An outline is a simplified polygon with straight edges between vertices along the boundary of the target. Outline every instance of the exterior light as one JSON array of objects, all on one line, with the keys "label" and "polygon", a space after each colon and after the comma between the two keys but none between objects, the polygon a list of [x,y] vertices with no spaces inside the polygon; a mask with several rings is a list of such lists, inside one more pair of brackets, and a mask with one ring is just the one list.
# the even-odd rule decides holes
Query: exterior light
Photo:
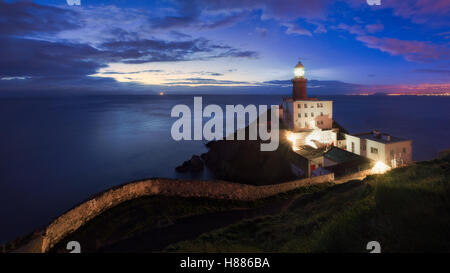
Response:
[{"label": "exterior light", "polygon": [[378,174],[382,174],[390,170],[392,168],[381,161],[377,161],[375,165],[373,166],[372,171],[374,173]]},{"label": "exterior light", "polygon": [[295,78],[300,78],[304,77],[304,74],[305,72],[303,67],[296,67],[294,70],[294,74]]},{"label": "exterior light", "polygon": [[291,132],[287,132],[286,137],[288,141],[292,143],[292,150],[294,151],[298,150],[298,149],[295,144],[296,139],[294,134]]}]

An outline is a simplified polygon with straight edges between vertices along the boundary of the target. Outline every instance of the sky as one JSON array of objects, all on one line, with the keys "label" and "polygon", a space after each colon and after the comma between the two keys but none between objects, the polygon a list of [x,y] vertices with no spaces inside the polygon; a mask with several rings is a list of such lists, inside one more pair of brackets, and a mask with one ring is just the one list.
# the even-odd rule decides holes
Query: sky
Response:
[{"label": "sky", "polygon": [[32,94],[101,92],[122,93],[210,93],[232,94],[241,93],[269,94],[289,93],[293,69],[299,60],[304,64],[308,85],[308,91],[314,94],[344,94],[400,91],[411,92],[418,90],[450,91],[450,0],[381,0],[381,5],[369,5],[366,0],[333,1],[329,0],[219,0],[95,1],[81,0],[79,5],[69,5],[72,0],[24,1],[0,1],[0,93]]}]

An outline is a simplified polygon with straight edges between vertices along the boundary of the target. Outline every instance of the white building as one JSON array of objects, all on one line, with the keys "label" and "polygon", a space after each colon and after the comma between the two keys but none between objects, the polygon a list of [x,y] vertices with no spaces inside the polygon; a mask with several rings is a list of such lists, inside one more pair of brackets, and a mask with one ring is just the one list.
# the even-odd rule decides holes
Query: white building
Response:
[{"label": "white building", "polygon": [[366,157],[375,161],[381,161],[391,167],[399,167],[412,162],[412,140],[403,139],[382,133],[376,130],[366,133],[354,134],[346,134],[346,150],[353,153]]}]

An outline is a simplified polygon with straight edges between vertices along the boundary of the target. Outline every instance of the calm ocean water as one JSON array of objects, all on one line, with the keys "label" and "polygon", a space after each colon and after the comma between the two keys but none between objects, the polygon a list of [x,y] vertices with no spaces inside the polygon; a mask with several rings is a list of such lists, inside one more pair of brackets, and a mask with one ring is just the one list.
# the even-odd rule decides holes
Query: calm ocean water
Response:
[{"label": "calm ocean water", "polygon": [[[175,173],[174,168],[193,154],[200,154],[206,151],[203,141],[175,142],[170,135],[170,128],[175,119],[169,117],[171,108],[178,103],[193,105],[193,96],[175,96],[100,96],[12,99],[0,99],[0,243],[12,239],[47,223],[60,214],[95,193],[125,182],[148,177],[169,177],[185,178],[189,176]],[[441,149],[450,148],[450,97],[425,97],[403,96],[394,97],[376,96],[328,96],[319,98],[334,100],[334,118],[351,133],[367,131],[376,128],[396,136],[413,139],[413,159],[418,160],[432,159]],[[245,95],[221,96],[209,95],[203,97],[203,104],[279,104],[282,96]],[[213,177],[208,172],[195,177],[201,179],[207,179]]]}]

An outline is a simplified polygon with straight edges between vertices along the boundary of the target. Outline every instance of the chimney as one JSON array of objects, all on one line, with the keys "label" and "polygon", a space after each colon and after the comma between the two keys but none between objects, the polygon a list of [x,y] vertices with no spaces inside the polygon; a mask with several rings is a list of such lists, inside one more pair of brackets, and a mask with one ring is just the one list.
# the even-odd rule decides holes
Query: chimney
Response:
[{"label": "chimney", "polygon": [[376,130],[373,130],[372,133],[374,137],[380,139],[378,138],[382,138],[381,137],[380,131]]}]

